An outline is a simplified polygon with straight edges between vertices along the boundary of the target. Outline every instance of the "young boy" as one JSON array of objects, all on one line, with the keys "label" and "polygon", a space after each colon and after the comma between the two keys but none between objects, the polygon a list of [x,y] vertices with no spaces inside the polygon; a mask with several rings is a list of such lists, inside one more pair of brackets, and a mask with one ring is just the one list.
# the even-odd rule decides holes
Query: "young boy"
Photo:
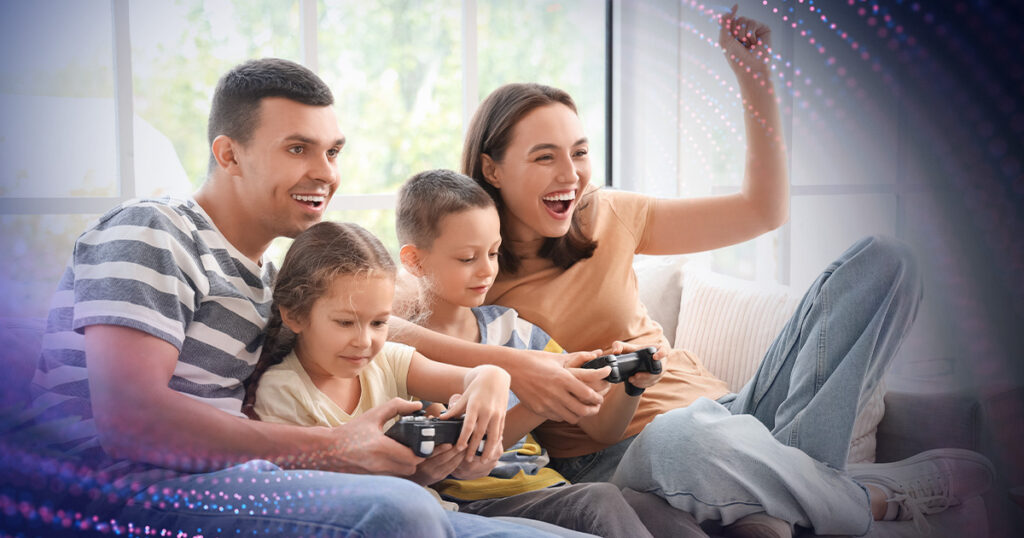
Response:
[{"label": "young boy", "polygon": [[[396,215],[401,261],[406,270],[418,279],[418,299],[403,306],[403,316],[429,329],[468,341],[559,353],[563,350],[544,331],[519,317],[514,309],[493,305],[481,306],[498,270],[497,252],[501,242],[499,217],[492,198],[470,178],[449,170],[430,170],[411,177],[399,191]],[[570,484],[554,470],[546,467],[547,454],[528,433],[545,419],[529,411],[512,393],[504,430],[505,453],[489,476],[474,480],[445,480],[433,486],[446,498],[459,503],[460,511],[484,515],[526,517],[601,536],[644,536],[655,531],[653,525],[676,536],[702,533],[688,514],[674,509],[655,496],[629,491],[625,495],[609,483]],[[626,409],[602,409],[597,415],[580,420],[583,428],[607,436],[627,424],[633,411],[628,405]],[[646,514],[657,513],[658,517],[645,527],[634,508]]]}]

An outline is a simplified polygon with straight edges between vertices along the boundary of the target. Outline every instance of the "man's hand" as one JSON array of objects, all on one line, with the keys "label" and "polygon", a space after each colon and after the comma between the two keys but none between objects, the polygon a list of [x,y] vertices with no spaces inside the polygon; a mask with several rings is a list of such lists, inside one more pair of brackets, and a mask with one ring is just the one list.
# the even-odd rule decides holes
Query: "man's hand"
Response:
[{"label": "man's hand", "polygon": [[[598,357],[594,352],[580,352],[569,354],[557,354],[540,351],[522,351],[522,357],[514,367],[509,369],[512,376],[512,390],[529,410],[550,420],[561,421],[576,424],[580,418],[597,413],[604,398],[563,365],[569,363],[582,362]],[[591,373],[582,376],[587,379],[595,375]],[[599,379],[609,374],[605,372]],[[589,369],[582,372],[594,372]]]},{"label": "man's hand", "polygon": [[373,408],[344,425],[333,429],[337,440],[324,454],[325,462],[313,462],[316,468],[341,472],[364,474],[377,474],[406,477],[414,475],[419,467],[425,460],[415,455],[411,449],[384,435],[383,428],[385,423],[399,414],[409,414],[420,409],[423,404],[398,398],[394,398],[388,402]]},{"label": "man's hand", "polygon": [[456,478],[461,480],[480,478],[488,475],[495,466],[503,451],[499,450],[496,454],[490,453],[486,453],[472,460],[465,458],[451,474]]}]

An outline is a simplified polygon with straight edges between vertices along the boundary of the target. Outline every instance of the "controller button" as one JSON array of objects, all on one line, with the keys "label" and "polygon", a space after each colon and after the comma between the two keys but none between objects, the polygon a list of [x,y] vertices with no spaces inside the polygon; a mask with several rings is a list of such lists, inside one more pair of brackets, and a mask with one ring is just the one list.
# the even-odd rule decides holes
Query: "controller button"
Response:
[{"label": "controller button", "polygon": [[428,456],[432,454],[434,447],[434,441],[422,441],[420,444],[420,453]]},{"label": "controller button", "polygon": [[435,435],[435,429],[431,427],[432,428],[424,428],[420,431],[424,437],[434,437]]}]

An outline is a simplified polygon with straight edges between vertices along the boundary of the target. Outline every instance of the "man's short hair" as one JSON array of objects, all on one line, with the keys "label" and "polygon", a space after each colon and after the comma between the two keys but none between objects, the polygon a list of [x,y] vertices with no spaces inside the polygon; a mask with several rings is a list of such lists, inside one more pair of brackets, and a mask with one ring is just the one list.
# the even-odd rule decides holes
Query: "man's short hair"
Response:
[{"label": "man's short hair", "polygon": [[[249,141],[259,122],[259,107],[262,99],[269,97],[283,97],[305,105],[318,106],[329,106],[335,103],[330,89],[317,75],[307,68],[292,61],[275,58],[264,58],[245,62],[233,68],[220,79],[215,90],[208,123],[208,141],[211,146],[216,136],[225,135],[243,144]],[[211,170],[217,165],[211,153],[210,166]]]},{"label": "man's short hair", "polygon": [[474,180],[462,174],[447,169],[438,169],[421,172],[408,179],[399,190],[396,211],[396,229],[398,238],[401,244],[411,244],[419,248],[429,249],[440,233],[440,222],[445,216],[473,208],[494,207],[494,201]]}]

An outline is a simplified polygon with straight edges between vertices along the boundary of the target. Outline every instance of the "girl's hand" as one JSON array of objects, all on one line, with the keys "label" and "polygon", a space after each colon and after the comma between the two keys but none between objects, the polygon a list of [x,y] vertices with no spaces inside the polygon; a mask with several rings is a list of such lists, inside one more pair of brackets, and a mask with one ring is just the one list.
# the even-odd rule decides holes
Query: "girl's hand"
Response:
[{"label": "girl's hand", "polygon": [[[661,378],[666,370],[663,365],[662,373],[656,374],[645,372],[637,372],[627,380],[636,387],[645,389],[655,385]],[[607,350],[603,351],[604,354],[620,354],[633,352],[649,346],[638,345],[617,341]],[[653,357],[656,360],[664,360],[668,355],[668,349],[663,345],[659,345]]]},{"label": "girl's hand", "polygon": [[415,473],[407,478],[421,485],[426,486],[433,484],[449,476],[458,468],[464,457],[464,451],[457,450],[450,444],[443,444],[435,447],[430,457],[418,464]]},{"label": "girl's hand", "polygon": [[721,16],[719,42],[731,67],[740,78],[752,73],[757,78],[767,76],[770,70],[771,44],[771,30],[767,25],[758,21],[744,17],[736,17],[738,6],[734,5],[730,12]]},{"label": "girl's hand", "polygon": [[451,402],[448,410],[438,418],[449,419],[465,414],[461,434],[455,445],[457,450],[466,450],[466,461],[471,462],[477,458],[476,451],[485,435],[487,437],[482,458],[496,460],[502,452],[502,434],[507,407],[510,382],[511,378],[504,369],[492,365],[481,365],[473,368],[466,377],[467,381],[464,391],[460,397]]},{"label": "girl's hand", "polygon": [[604,379],[612,372],[610,366],[605,366],[598,369],[586,369],[582,368],[583,364],[603,354],[600,349],[595,351],[584,353],[577,353],[566,355],[568,359],[564,364],[579,380],[583,382],[590,388],[603,397],[604,397],[611,388],[612,384]]}]

